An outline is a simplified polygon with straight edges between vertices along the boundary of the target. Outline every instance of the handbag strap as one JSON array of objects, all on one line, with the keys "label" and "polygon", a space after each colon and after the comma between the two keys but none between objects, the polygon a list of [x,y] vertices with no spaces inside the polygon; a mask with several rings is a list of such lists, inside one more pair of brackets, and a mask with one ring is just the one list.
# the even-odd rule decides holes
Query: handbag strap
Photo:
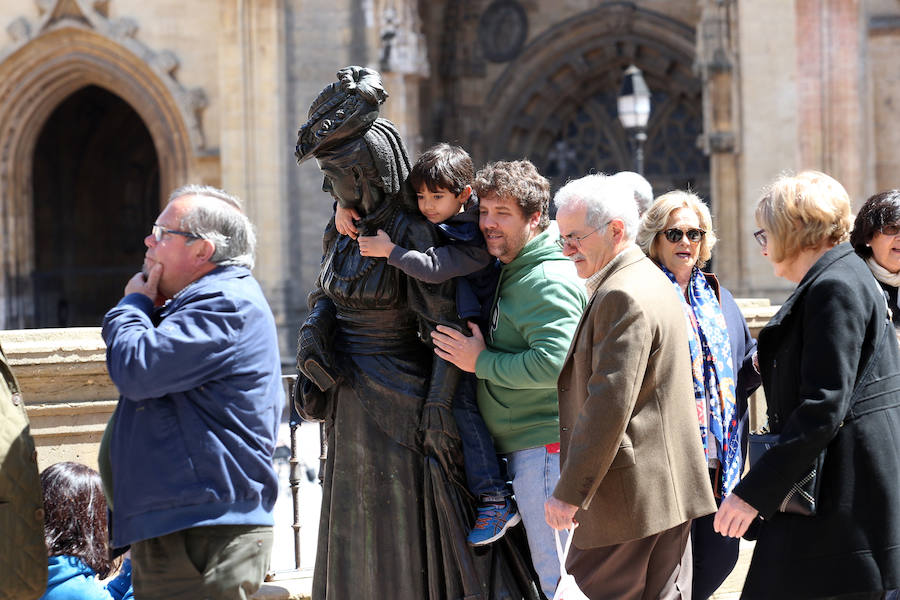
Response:
[{"label": "handbag strap", "polygon": [[565,568],[565,564],[574,535],[574,527],[566,530],[568,533],[564,550],[561,544],[559,530],[554,529],[555,543],[560,566],[560,572],[563,577],[567,575],[567,572]]}]

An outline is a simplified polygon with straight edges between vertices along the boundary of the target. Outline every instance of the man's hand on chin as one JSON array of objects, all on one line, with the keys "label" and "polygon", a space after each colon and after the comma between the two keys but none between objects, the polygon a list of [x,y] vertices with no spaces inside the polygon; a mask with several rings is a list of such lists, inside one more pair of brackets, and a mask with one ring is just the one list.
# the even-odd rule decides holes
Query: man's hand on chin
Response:
[{"label": "man's hand on chin", "polygon": [[141,272],[136,273],[128,282],[125,287],[124,294],[140,293],[146,296],[152,300],[155,306],[159,306],[164,302],[164,298],[159,294],[158,285],[163,269],[161,264],[155,263],[146,276]]}]

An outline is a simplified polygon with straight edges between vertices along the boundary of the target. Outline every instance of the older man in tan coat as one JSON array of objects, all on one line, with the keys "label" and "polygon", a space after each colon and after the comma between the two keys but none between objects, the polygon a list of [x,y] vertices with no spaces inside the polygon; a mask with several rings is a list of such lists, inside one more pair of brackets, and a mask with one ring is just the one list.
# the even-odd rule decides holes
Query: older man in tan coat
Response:
[{"label": "older man in tan coat", "polygon": [[616,599],[690,598],[691,571],[689,541],[691,519],[714,512],[716,507],[708,482],[708,472],[697,429],[685,319],[676,291],[661,271],[633,244],[639,220],[631,191],[602,175],[591,175],[567,184],[556,195],[561,244],[587,285],[590,301],[577,329],[558,382],[561,436],[561,477],[545,509],[548,524],[559,530],[578,524],[566,568],[591,600]]}]

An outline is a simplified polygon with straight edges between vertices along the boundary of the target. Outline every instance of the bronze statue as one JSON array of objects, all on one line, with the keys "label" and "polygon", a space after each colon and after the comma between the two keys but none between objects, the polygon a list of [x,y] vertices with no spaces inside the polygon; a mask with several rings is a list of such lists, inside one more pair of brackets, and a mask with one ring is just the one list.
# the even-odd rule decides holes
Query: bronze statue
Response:
[{"label": "bronze statue", "polygon": [[[439,323],[462,329],[455,310],[453,282],[428,284],[409,278],[380,258],[361,257],[356,240],[336,232],[333,217],[324,232],[322,265],[315,292],[310,293],[308,317],[300,330],[298,349],[298,410],[326,423],[329,449],[324,474],[322,507],[312,596],[315,600],[357,598],[441,599],[446,598],[538,598],[528,570],[530,561],[522,561],[513,535],[484,550],[471,548],[465,540],[473,515],[473,501],[466,489],[458,433],[449,409],[460,371],[431,352],[429,332]],[[354,208],[362,216],[357,225],[360,235],[373,235],[381,228],[403,247],[423,250],[437,244],[433,227],[417,212],[415,197],[407,181],[410,166],[406,150],[393,123],[378,117],[379,106],[386,98],[379,73],[359,66],[340,69],[336,81],[325,88],[310,106],[308,121],[300,128],[296,151],[298,163],[314,156],[325,176],[323,189],[345,208]]]}]

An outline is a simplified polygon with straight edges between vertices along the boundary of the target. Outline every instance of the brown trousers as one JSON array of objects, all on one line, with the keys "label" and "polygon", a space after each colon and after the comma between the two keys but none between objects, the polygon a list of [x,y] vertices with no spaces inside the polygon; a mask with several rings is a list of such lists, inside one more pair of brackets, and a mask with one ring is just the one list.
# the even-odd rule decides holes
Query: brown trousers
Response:
[{"label": "brown trousers", "polygon": [[211,526],[193,528],[134,543],[131,548],[135,597],[144,600],[246,600],[259,589],[268,567],[273,540],[272,526]]},{"label": "brown trousers", "polygon": [[566,570],[573,575],[582,592],[592,600],[691,600],[692,558],[690,539],[690,521],[675,527],[652,536],[620,544],[582,550],[572,544],[566,563]]}]

